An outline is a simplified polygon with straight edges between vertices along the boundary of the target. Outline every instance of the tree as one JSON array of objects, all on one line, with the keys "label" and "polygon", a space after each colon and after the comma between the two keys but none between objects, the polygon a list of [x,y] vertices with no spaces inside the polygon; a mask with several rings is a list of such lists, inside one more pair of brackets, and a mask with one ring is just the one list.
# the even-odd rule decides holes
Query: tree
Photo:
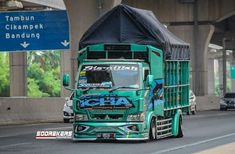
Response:
[{"label": "tree", "polygon": [[10,88],[9,73],[9,54],[7,53],[0,53],[0,97],[8,97],[10,94]]},{"label": "tree", "polygon": [[48,51],[40,52],[42,51],[36,52],[31,52],[29,53],[27,58],[28,62],[28,96],[37,97],[42,97],[49,96],[53,97],[60,96],[60,92],[61,88],[60,83],[60,53],[61,52],[52,50],[53,51]]}]

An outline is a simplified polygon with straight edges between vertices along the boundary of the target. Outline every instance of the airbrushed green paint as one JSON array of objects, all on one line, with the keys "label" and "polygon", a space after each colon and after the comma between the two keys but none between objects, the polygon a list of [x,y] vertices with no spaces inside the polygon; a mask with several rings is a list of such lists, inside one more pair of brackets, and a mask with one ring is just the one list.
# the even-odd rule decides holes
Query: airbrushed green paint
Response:
[{"label": "airbrushed green paint", "polygon": [[154,105],[155,111],[154,110],[155,115],[156,115],[164,117],[164,103],[160,103],[162,104],[156,104]]},{"label": "airbrushed green paint", "polygon": [[162,52],[162,50],[158,48],[152,47],[154,46],[147,45],[147,49],[148,48],[151,50],[159,52]]},{"label": "airbrushed green paint", "polygon": [[100,51],[104,51],[104,44],[96,44],[98,45],[93,45],[88,47],[89,49],[89,51],[99,52]]},{"label": "airbrushed green paint", "polygon": [[[128,114],[137,114],[141,112],[143,112],[144,96],[144,90],[134,90],[134,89],[130,91],[124,90],[123,91],[119,90],[113,91],[111,94],[108,90],[102,89],[90,89],[90,90],[85,93],[89,93],[91,95],[97,94],[101,95],[105,95],[114,94],[114,95],[127,97],[128,99],[132,101],[135,108],[131,108],[125,111],[126,110],[106,110],[106,112],[103,111],[102,113],[97,110],[94,110],[93,114],[107,114],[107,112],[110,114],[117,114],[117,113],[121,114],[123,111],[124,115],[124,118],[126,118],[119,121],[127,120],[126,119]],[[114,62],[104,61],[100,62],[95,60],[93,61],[83,62],[83,64],[88,65],[96,65],[103,64],[101,65],[110,64],[124,64],[124,62]],[[77,109],[76,102],[76,100],[78,99],[74,98],[73,108],[75,113],[79,113],[88,114],[88,117],[90,117],[90,115],[87,111],[87,109]],[[139,65],[140,70],[141,69],[143,63],[135,62],[125,62],[125,64],[135,64]],[[77,89],[76,92],[77,90],[76,94],[79,94],[78,98],[79,97],[84,93],[82,91]],[[143,83],[140,83],[140,88],[144,89],[143,88]],[[141,82],[143,79],[141,74],[140,79]],[[80,65],[79,68],[80,71],[82,66],[82,65]],[[77,73],[80,74],[80,72]]]},{"label": "airbrushed green paint", "polygon": [[[151,74],[155,76],[154,77],[155,79],[159,79],[164,78],[163,75],[163,55],[161,50],[158,51],[151,49],[152,53],[151,51],[149,55],[150,56],[149,58],[150,60]],[[159,55],[161,56],[158,56]]]},{"label": "airbrushed green paint", "polygon": [[[88,126],[90,129],[87,130],[86,133],[75,133],[73,138],[82,139],[96,138],[96,133],[109,133],[107,132],[113,133],[115,130],[116,134],[116,137],[119,138],[146,138],[148,135],[148,131],[145,130],[145,122],[104,122],[82,122],[76,123],[75,121],[74,126],[81,125]],[[126,126],[130,126],[131,125],[136,125],[140,131],[138,132],[134,132],[126,131],[125,128]],[[102,130],[104,129],[96,130],[94,129],[98,127],[101,128],[109,127],[107,128],[111,128],[113,129]]]},{"label": "airbrushed green paint", "polygon": [[173,136],[177,136],[178,134],[179,122],[180,118],[182,115],[182,111],[179,109],[178,109],[172,119],[172,132]]},{"label": "airbrushed green paint", "polygon": [[180,108],[186,112],[187,112],[189,104],[189,62],[187,61],[165,61],[164,63],[164,67],[165,81],[164,79],[165,84],[165,88],[164,97],[165,101],[164,105],[164,109],[170,110],[174,110]]},{"label": "airbrushed green paint", "polygon": [[[139,93],[141,94],[137,96],[137,90],[128,91],[126,90],[117,90],[119,91],[114,91],[110,94],[113,94],[119,96],[125,97],[132,101],[132,102],[135,107],[131,108],[130,108],[127,110],[120,110],[122,109],[116,110],[112,110],[114,109],[108,110],[89,110],[89,112],[87,112],[87,109],[78,109],[76,105],[76,98],[73,100],[75,100],[73,104],[73,108],[75,113],[79,113],[88,114],[89,120],[92,121],[91,117],[90,119],[91,114],[108,114],[106,113],[113,114],[124,114],[124,115],[123,119],[119,120],[114,120],[117,121],[126,121],[126,119],[127,115],[132,114],[137,114],[143,111],[143,108],[141,104],[143,104],[143,99],[142,99],[144,96],[143,92]],[[88,93],[91,95],[99,94],[102,95],[109,95],[110,93],[106,90],[94,90],[92,89],[87,92]],[[78,92],[81,94],[82,96],[82,92]],[[107,119],[106,121],[108,121]],[[103,112],[100,112],[101,111]]]},{"label": "airbrushed green paint", "polygon": [[142,45],[132,44],[131,45],[131,51],[136,52],[136,51],[141,52],[146,52],[147,51],[147,47]]},{"label": "airbrushed green paint", "polygon": [[155,115],[153,111],[150,111],[146,113],[146,124],[145,122],[146,125],[146,129],[149,130],[150,128],[151,120],[154,116]]}]

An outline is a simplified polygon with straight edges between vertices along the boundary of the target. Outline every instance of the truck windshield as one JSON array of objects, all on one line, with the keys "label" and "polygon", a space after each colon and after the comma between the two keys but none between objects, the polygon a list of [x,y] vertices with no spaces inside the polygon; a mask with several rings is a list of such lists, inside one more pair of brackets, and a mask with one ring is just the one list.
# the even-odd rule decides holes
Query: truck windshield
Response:
[{"label": "truck windshield", "polygon": [[111,88],[122,87],[139,88],[140,79],[139,78],[139,67],[140,66],[132,64],[126,65],[120,64],[122,65],[112,64],[108,65],[104,64],[106,65],[83,65],[81,68],[78,79],[78,88]]}]

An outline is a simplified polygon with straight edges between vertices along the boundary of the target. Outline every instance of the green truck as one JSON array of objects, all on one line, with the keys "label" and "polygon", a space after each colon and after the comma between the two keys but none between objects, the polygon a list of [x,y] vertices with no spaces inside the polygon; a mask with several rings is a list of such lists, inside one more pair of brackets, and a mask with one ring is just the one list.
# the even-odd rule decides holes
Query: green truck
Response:
[{"label": "green truck", "polygon": [[79,67],[74,90],[69,88],[69,75],[65,74],[63,78],[63,85],[74,92],[73,105],[74,114],[73,135],[73,140],[137,140],[153,140],[170,136],[179,137],[183,137],[182,124],[182,113],[188,111],[189,107],[189,45],[176,37],[160,24],[150,11],[133,8],[125,5],[119,5],[99,18],[87,31],[80,40],[80,48],[78,56]]}]

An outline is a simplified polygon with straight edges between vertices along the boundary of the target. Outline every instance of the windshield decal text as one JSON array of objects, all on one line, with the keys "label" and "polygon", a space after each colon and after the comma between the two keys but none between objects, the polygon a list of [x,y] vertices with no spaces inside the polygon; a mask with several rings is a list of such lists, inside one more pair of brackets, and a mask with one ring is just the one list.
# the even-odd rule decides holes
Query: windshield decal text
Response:
[{"label": "windshield decal text", "polygon": [[94,66],[85,66],[83,70],[81,71],[106,71],[110,70],[113,71],[111,70],[116,71],[123,71],[121,70],[125,71],[123,70],[132,71],[138,71],[138,67],[134,66],[121,66],[117,65],[105,66],[98,66],[92,65]]},{"label": "windshield decal text", "polygon": [[132,107],[132,105],[128,99],[124,97],[104,97],[102,98],[85,98],[80,101],[80,106],[81,108],[88,107],[97,107],[97,106],[101,107],[104,106],[102,107],[111,106],[117,106]]}]

